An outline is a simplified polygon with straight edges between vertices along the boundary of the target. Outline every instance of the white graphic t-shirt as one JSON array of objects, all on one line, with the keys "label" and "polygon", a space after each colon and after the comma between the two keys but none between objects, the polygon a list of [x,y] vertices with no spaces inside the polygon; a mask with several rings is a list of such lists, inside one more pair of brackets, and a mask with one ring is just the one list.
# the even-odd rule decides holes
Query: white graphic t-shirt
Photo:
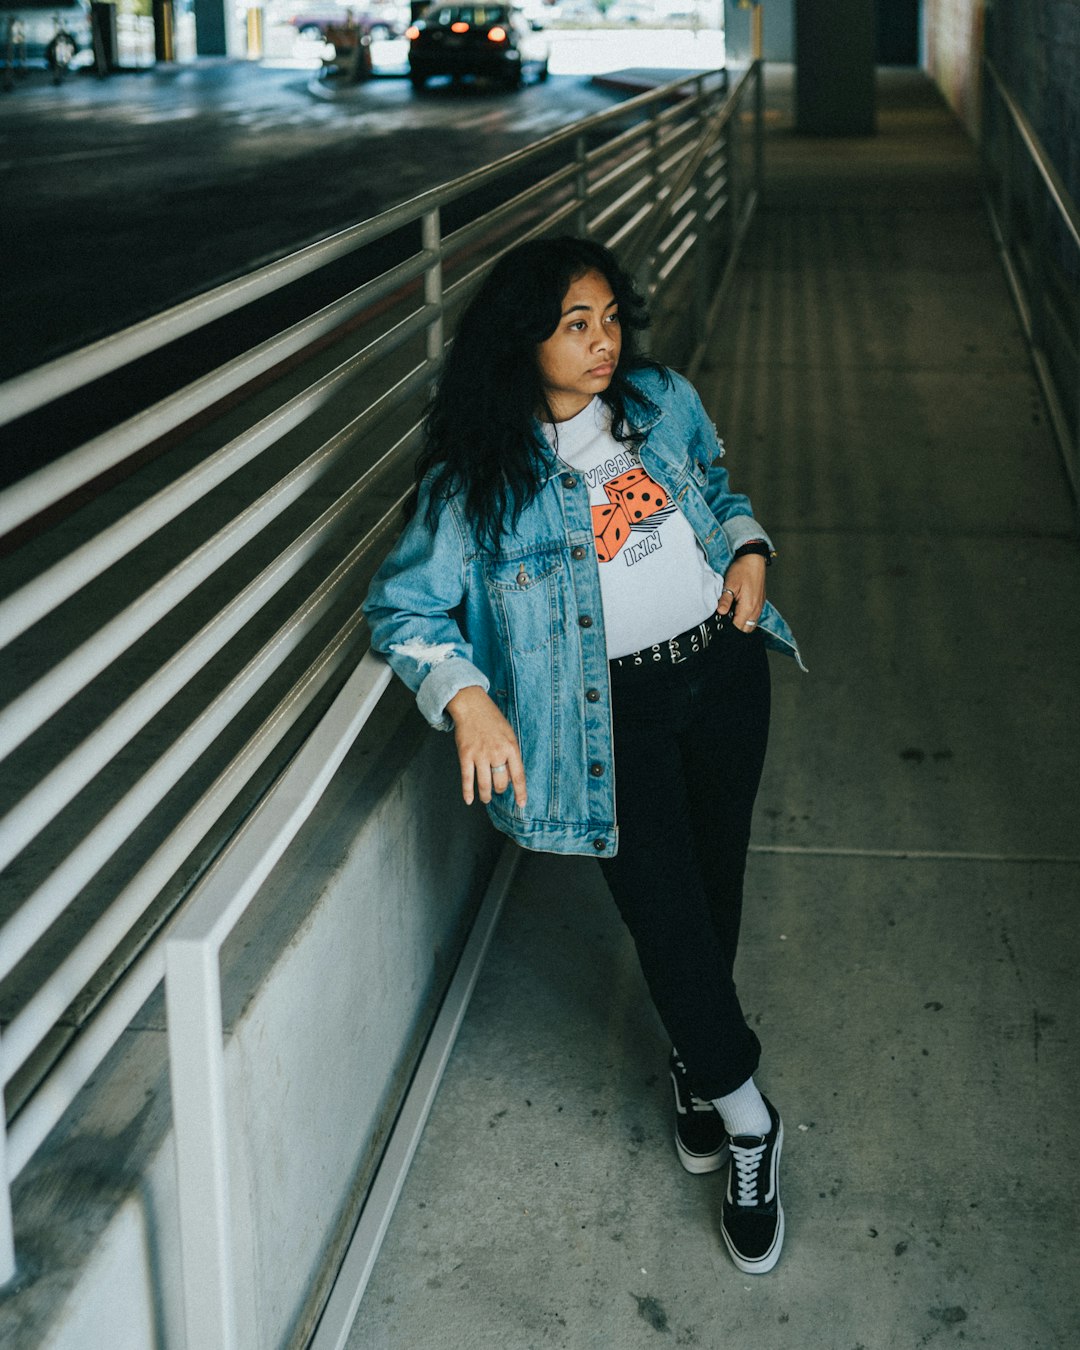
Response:
[{"label": "white graphic t-shirt", "polygon": [[646,473],[633,449],[620,443],[611,435],[609,410],[597,396],[577,416],[544,430],[560,459],[577,472],[589,486],[594,536],[598,556],[608,658],[615,658],[660,643],[704,621],[715,609],[724,580],[710,566],[689,522],[661,488]]}]

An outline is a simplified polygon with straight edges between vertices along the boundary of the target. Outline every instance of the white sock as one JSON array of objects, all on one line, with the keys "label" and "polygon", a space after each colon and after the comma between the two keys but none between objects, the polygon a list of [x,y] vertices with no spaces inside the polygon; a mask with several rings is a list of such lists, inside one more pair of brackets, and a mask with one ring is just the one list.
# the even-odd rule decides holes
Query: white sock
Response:
[{"label": "white sock", "polygon": [[714,1100],[714,1104],[721,1116],[730,1136],[740,1135],[763,1136],[769,1132],[772,1124],[768,1109],[752,1077],[733,1092]]}]

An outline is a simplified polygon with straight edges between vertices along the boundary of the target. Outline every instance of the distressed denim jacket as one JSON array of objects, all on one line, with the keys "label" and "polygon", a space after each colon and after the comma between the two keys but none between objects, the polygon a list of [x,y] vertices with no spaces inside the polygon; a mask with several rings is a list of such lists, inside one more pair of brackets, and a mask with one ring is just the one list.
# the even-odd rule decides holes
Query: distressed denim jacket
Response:
[{"label": "distressed denim jacket", "polygon": [[[618,847],[608,668],[599,576],[588,489],[582,478],[553,456],[545,484],[523,511],[516,531],[502,539],[496,554],[480,546],[456,497],[440,508],[434,530],[426,525],[427,490],[422,484],[418,509],[374,579],[364,604],[374,650],[385,654],[394,671],[416,693],[419,710],[435,728],[451,729],[445,706],[461,688],[477,684],[489,692],[518,737],[526,772],[528,800],[524,809],[514,805],[512,790],[494,798],[488,809],[495,825],[524,846],[545,851],[610,856]],[[631,377],[647,401],[647,414],[635,414],[634,426],[646,436],[638,448],[643,468],[669,495],[690,522],[714,570],[723,574],[740,545],[769,537],[752,516],[747,497],[730,492],[720,443],[693,387],[679,375],[643,369]],[[768,644],[801,660],[788,625],[768,602],[758,624]]]}]

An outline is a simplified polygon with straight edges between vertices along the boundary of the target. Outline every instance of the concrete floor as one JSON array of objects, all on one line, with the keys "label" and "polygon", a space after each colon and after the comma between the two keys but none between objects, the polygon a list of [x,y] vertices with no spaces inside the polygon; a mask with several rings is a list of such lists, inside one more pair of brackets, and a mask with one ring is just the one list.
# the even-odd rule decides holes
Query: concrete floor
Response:
[{"label": "concrete floor", "polygon": [[595,865],[535,855],[525,858],[348,1345],[351,1350],[625,1350],[669,1344],[733,1350],[904,1350],[931,1345],[1056,1350],[1080,1344],[1080,1283],[1076,1271],[1080,893],[1076,774],[1080,744],[1080,562],[1072,504],[983,215],[972,149],[922,77],[887,72],[880,81],[880,134],[867,140],[807,141],[790,133],[785,72],[771,72],[767,198],[701,389],[729,444],[729,469],[780,543],[770,591],[799,634],[811,674],[776,659],[773,742],[757,813],[739,977],[745,1005],[766,1049],[759,1080],[785,1114],[786,1252],[770,1276],[745,1278],[728,1262],[717,1231],[721,1177],[691,1178],[675,1160],[664,1035]]}]

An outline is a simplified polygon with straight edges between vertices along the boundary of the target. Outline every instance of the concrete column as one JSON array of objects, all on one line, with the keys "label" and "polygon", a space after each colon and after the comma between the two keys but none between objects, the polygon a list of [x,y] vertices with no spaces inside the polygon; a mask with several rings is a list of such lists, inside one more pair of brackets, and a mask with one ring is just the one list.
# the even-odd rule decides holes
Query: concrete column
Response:
[{"label": "concrete column", "polygon": [[[765,62],[793,62],[793,0],[762,0],[763,56]],[[738,65],[749,61],[751,50],[751,24],[750,11],[741,0],[724,0],[725,48],[729,62]]]},{"label": "concrete column", "polygon": [[197,49],[198,55],[225,55],[228,51],[224,0],[193,0],[196,19]]},{"label": "concrete column", "polygon": [[873,134],[876,128],[874,63],[875,19],[873,0],[795,0],[796,97],[796,128],[803,133],[836,136]]},{"label": "concrete column", "polygon": [[171,62],[175,59],[174,28],[174,17],[172,0],[153,0],[152,9],[154,22],[155,42],[155,58],[158,63]]}]

